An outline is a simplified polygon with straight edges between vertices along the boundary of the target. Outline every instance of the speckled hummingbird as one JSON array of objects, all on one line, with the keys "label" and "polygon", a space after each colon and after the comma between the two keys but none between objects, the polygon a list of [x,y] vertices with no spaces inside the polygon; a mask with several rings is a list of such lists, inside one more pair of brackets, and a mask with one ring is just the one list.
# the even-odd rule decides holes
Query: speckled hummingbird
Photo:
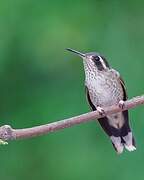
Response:
[{"label": "speckled hummingbird", "polygon": [[[119,105],[119,107],[123,108],[124,106],[124,102],[127,98],[126,90],[124,82],[120,76],[119,72],[111,68],[108,63],[106,59],[98,53],[93,52],[87,53],[82,53],[72,49],[68,48],[66,49],[76,54],[82,58],[83,60],[85,75],[85,86],[87,99],[92,110],[98,110],[100,114],[104,114],[104,107],[107,107],[113,105]],[[121,154],[125,147],[128,151],[132,151],[136,150],[136,147],[134,138],[130,127],[128,114],[128,110],[125,110],[125,111],[106,116],[107,117],[99,118],[98,120],[101,126],[108,136],[109,136],[114,148],[118,154]]]}]

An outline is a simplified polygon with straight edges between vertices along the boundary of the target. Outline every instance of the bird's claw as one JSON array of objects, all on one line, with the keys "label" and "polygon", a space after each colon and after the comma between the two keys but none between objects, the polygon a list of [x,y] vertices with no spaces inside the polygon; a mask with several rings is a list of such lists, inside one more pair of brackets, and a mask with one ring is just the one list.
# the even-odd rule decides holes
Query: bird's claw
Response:
[{"label": "bird's claw", "polygon": [[98,105],[97,110],[101,116],[105,116],[105,112],[104,109],[99,106]]},{"label": "bird's claw", "polygon": [[119,105],[120,108],[123,109],[125,108],[125,102],[122,100],[120,100],[118,105]]}]

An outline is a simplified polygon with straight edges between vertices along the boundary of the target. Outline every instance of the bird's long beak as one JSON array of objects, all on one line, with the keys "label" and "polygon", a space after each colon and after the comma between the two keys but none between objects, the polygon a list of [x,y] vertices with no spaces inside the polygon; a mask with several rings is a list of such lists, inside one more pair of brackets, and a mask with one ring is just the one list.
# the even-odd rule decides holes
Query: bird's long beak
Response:
[{"label": "bird's long beak", "polygon": [[84,56],[85,58],[85,54],[77,51],[70,48],[67,48],[65,49],[76,54],[83,58]]}]

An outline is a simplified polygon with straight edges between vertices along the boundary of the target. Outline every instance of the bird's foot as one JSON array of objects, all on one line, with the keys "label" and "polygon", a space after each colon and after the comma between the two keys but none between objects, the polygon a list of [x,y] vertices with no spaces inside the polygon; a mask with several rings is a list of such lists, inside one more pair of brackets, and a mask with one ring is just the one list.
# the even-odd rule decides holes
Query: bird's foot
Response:
[{"label": "bird's foot", "polygon": [[97,110],[101,116],[105,116],[105,112],[104,109],[99,106],[97,106]]},{"label": "bird's foot", "polygon": [[119,105],[120,108],[123,109],[125,108],[125,102],[122,100],[120,100],[118,105]]},{"label": "bird's foot", "polygon": [[7,145],[9,143],[5,141],[3,141],[5,140],[0,139],[0,145]]}]

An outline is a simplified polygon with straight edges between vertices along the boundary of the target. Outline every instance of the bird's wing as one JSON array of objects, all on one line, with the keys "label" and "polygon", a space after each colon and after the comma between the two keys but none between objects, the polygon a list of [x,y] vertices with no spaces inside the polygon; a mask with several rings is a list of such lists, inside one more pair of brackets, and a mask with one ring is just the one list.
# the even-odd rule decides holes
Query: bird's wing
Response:
[{"label": "bird's wing", "polygon": [[111,73],[114,74],[117,79],[120,83],[122,87],[124,95],[123,98],[124,101],[127,100],[128,96],[127,97],[126,89],[124,81],[120,75],[119,72],[114,69],[110,69]]},{"label": "bird's wing", "polygon": [[125,85],[124,81],[120,75],[119,80],[123,90],[124,94],[123,100],[127,100],[128,99],[128,95],[127,94]]},{"label": "bird's wing", "polygon": [[89,91],[87,87],[88,86],[85,86],[86,98],[92,110],[95,111],[96,109],[96,108],[92,102],[90,98]]},{"label": "bird's wing", "polygon": [[[136,146],[134,137],[131,135],[132,133],[129,122],[129,117],[128,110],[126,110],[122,112],[125,122],[125,123],[121,131],[121,136],[124,143],[125,144],[127,145],[125,146],[128,151],[132,151],[136,149]],[[123,99],[124,101],[128,99],[127,93],[126,90],[125,84],[122,78],[120,76],[119,78],[120,82],[123,89],[124,95]]]},{"label": "bird's wing", "polygon": [[[129,121],[129,117],[128,110],[126,110],[122,112],[125,122],[125,126],[124,124],[122,131],[121,129],[121,135],[124,136],[128,134],[128,132],[132,131],[130,129]],[[119,80],[123,90],[124,95],[123,98],[124,101],[128,99],[128,98],[125,85],[124,81],[121,76],[120,78],[119,76]]]}]

